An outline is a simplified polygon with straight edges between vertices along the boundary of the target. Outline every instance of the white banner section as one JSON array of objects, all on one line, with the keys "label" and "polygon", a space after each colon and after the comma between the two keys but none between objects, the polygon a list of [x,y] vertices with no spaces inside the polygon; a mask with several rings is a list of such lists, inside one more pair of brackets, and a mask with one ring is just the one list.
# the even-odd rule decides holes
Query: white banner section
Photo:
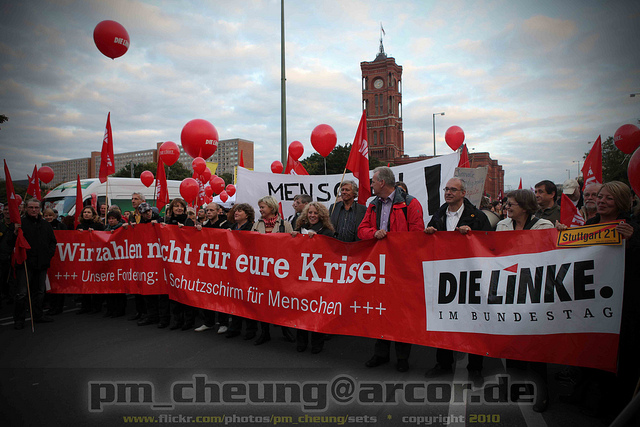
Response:
[{"label": "white banner section", "polygon": [[554,250],[547,252],[498,257],[485,257],[423,262],[423,267],[427,324],[427,330],[434,331],[479,333],[497,335],[534,335],[568,333],[619,333],[623,294],[624,258],[624,245]]},{"label": "white banner section", "polygon": [[[253,206],[256,211],[256,218],[260,217],[257,203],[260,198],[269,195],[273,196],[282,203],[283,214],[285,218],[295,213],[292,207],[293,198],[299,194],[309,194],[314,201],[322,202],[328,207],[332,204],[339,193],[339,186],[343,175],[286,175],[251,171],[244,168],[238,168],[236,203],[248,203]],[[405,182],[408,186],[409,194],[417,198],[423,206],[425,225],[436,210],[444,201],[443,189],[447,181],[452,178],[459,161],[459,152],[447,155],[399,166],[392,167],[396,180]],[[357,181],[351,173],[347,173],[344,179]]]}]

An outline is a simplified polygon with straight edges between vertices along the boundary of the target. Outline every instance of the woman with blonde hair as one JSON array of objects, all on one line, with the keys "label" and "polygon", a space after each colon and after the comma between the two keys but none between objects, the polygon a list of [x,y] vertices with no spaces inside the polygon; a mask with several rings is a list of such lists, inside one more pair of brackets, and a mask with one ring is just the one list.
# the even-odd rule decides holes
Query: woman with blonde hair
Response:
[{"label": "woman with blonde hair", "polygon": [[297,221],[295,225],[296,230],[291,234],[295,235],[299,232],[310,235],[319,234],[331,237],[334,237],[335,231],[330,219],[330,214],[327,208],[322,204],[316,201],[307,204]]},{"label": "woman with blonde hair", "polygon": [[[258,201],[259,210],[262,217],[253,225],[252,230],[263,234],[274,233],[291,233],[293,230],[291,224],[279,215],[278,201],[272,196],[265,196]],[[260,335],[254,344],[260,345],[270,341],[270,324],[265,322],[261,322],[261,331]],[[295,341],[289,329],[283,326],[282,332],[286,340],[291,342]]]}]

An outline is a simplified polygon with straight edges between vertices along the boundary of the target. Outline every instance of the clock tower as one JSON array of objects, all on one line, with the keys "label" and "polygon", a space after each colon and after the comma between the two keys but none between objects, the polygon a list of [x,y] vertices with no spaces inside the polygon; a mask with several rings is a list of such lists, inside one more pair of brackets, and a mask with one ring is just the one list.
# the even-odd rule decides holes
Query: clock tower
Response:
[{"label": "clock tower", "polygon": [[369,155],[383,162],[392,162],[397,158],[404,155],[404,141],[402,123],[402,92],[401,88],[402,66],[396,64],[395,59],[385,54],[381,37],[379,51],[373,62],[361,62],[362,80],[362,91],[363,107],[366,111],[367,120]]}]

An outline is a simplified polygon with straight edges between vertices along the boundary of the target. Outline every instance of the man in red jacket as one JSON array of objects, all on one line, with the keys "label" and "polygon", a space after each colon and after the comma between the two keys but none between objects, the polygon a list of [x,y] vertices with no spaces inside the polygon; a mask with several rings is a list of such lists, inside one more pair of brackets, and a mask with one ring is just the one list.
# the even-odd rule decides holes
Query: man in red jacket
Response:
[{"label": "man in red jacket", "polygon": [[[358,238],[362,240],[375,238],[384,239],[389,232],[412,231],[424,231],[424,224],[422,207],[417,199],[409,195],[400,187],[395,188],[395,177],[391,169],[387,167],[379,167],[374,170],[372,181],[372,192],[377,196],[369,206],[365,215],[358,229]],[[390,341],[378,339],[375,345],[374,356],[366,363],[366,367],[375,367],[388,362],[390,358]],[[400,372],[406,372],[409,368],[408,359],[412,344],[395,342],[397,362],[396,369]]]}]

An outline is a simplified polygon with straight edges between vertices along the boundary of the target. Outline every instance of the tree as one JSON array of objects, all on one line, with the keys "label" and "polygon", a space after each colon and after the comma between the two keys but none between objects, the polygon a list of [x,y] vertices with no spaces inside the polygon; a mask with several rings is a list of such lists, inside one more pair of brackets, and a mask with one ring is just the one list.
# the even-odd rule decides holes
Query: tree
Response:
[{"label": "tree", "polygon": [[225,184],[233,184],[234,180],[233,175],[229,173],[224,173],[219,175],[217,175],[225,181]]},{"label": "tree", "polygon": [[[326,158],[327,174],[343,174],[351,149],[351,144],[345,144],[344,146],[338,145],[332,151]],[[301,162],[310,175],[324,175],[325,173],[323,158],[317,153],[315,153],[303,160]],[[370,157],[369,160],[369,170],[385,165],[378,160]]]},{"label": "tree", "polygon": [[603,181],[606,182],[617,180],[629,185],[627,173],[628,164],[630,159],[630,155],[626,155],[615,146],[613,137],[609,136],[602,144],[602,157]]},{"label": "tree", "polygon": [[[180,162],[176,162],[171,166],[166,166],[165,170],[166,170],[167,179],[172,180],[182,180],[193,175],[193,172],[188,169]],[[155,176],[157,169],[157,163],[153,162],[145,163],[134,164],[134,177],[139,178],[142,172],[149,169]],[[116,177],[131,177],[131,169],[130,164],[128,164],[113,175]]]}]

